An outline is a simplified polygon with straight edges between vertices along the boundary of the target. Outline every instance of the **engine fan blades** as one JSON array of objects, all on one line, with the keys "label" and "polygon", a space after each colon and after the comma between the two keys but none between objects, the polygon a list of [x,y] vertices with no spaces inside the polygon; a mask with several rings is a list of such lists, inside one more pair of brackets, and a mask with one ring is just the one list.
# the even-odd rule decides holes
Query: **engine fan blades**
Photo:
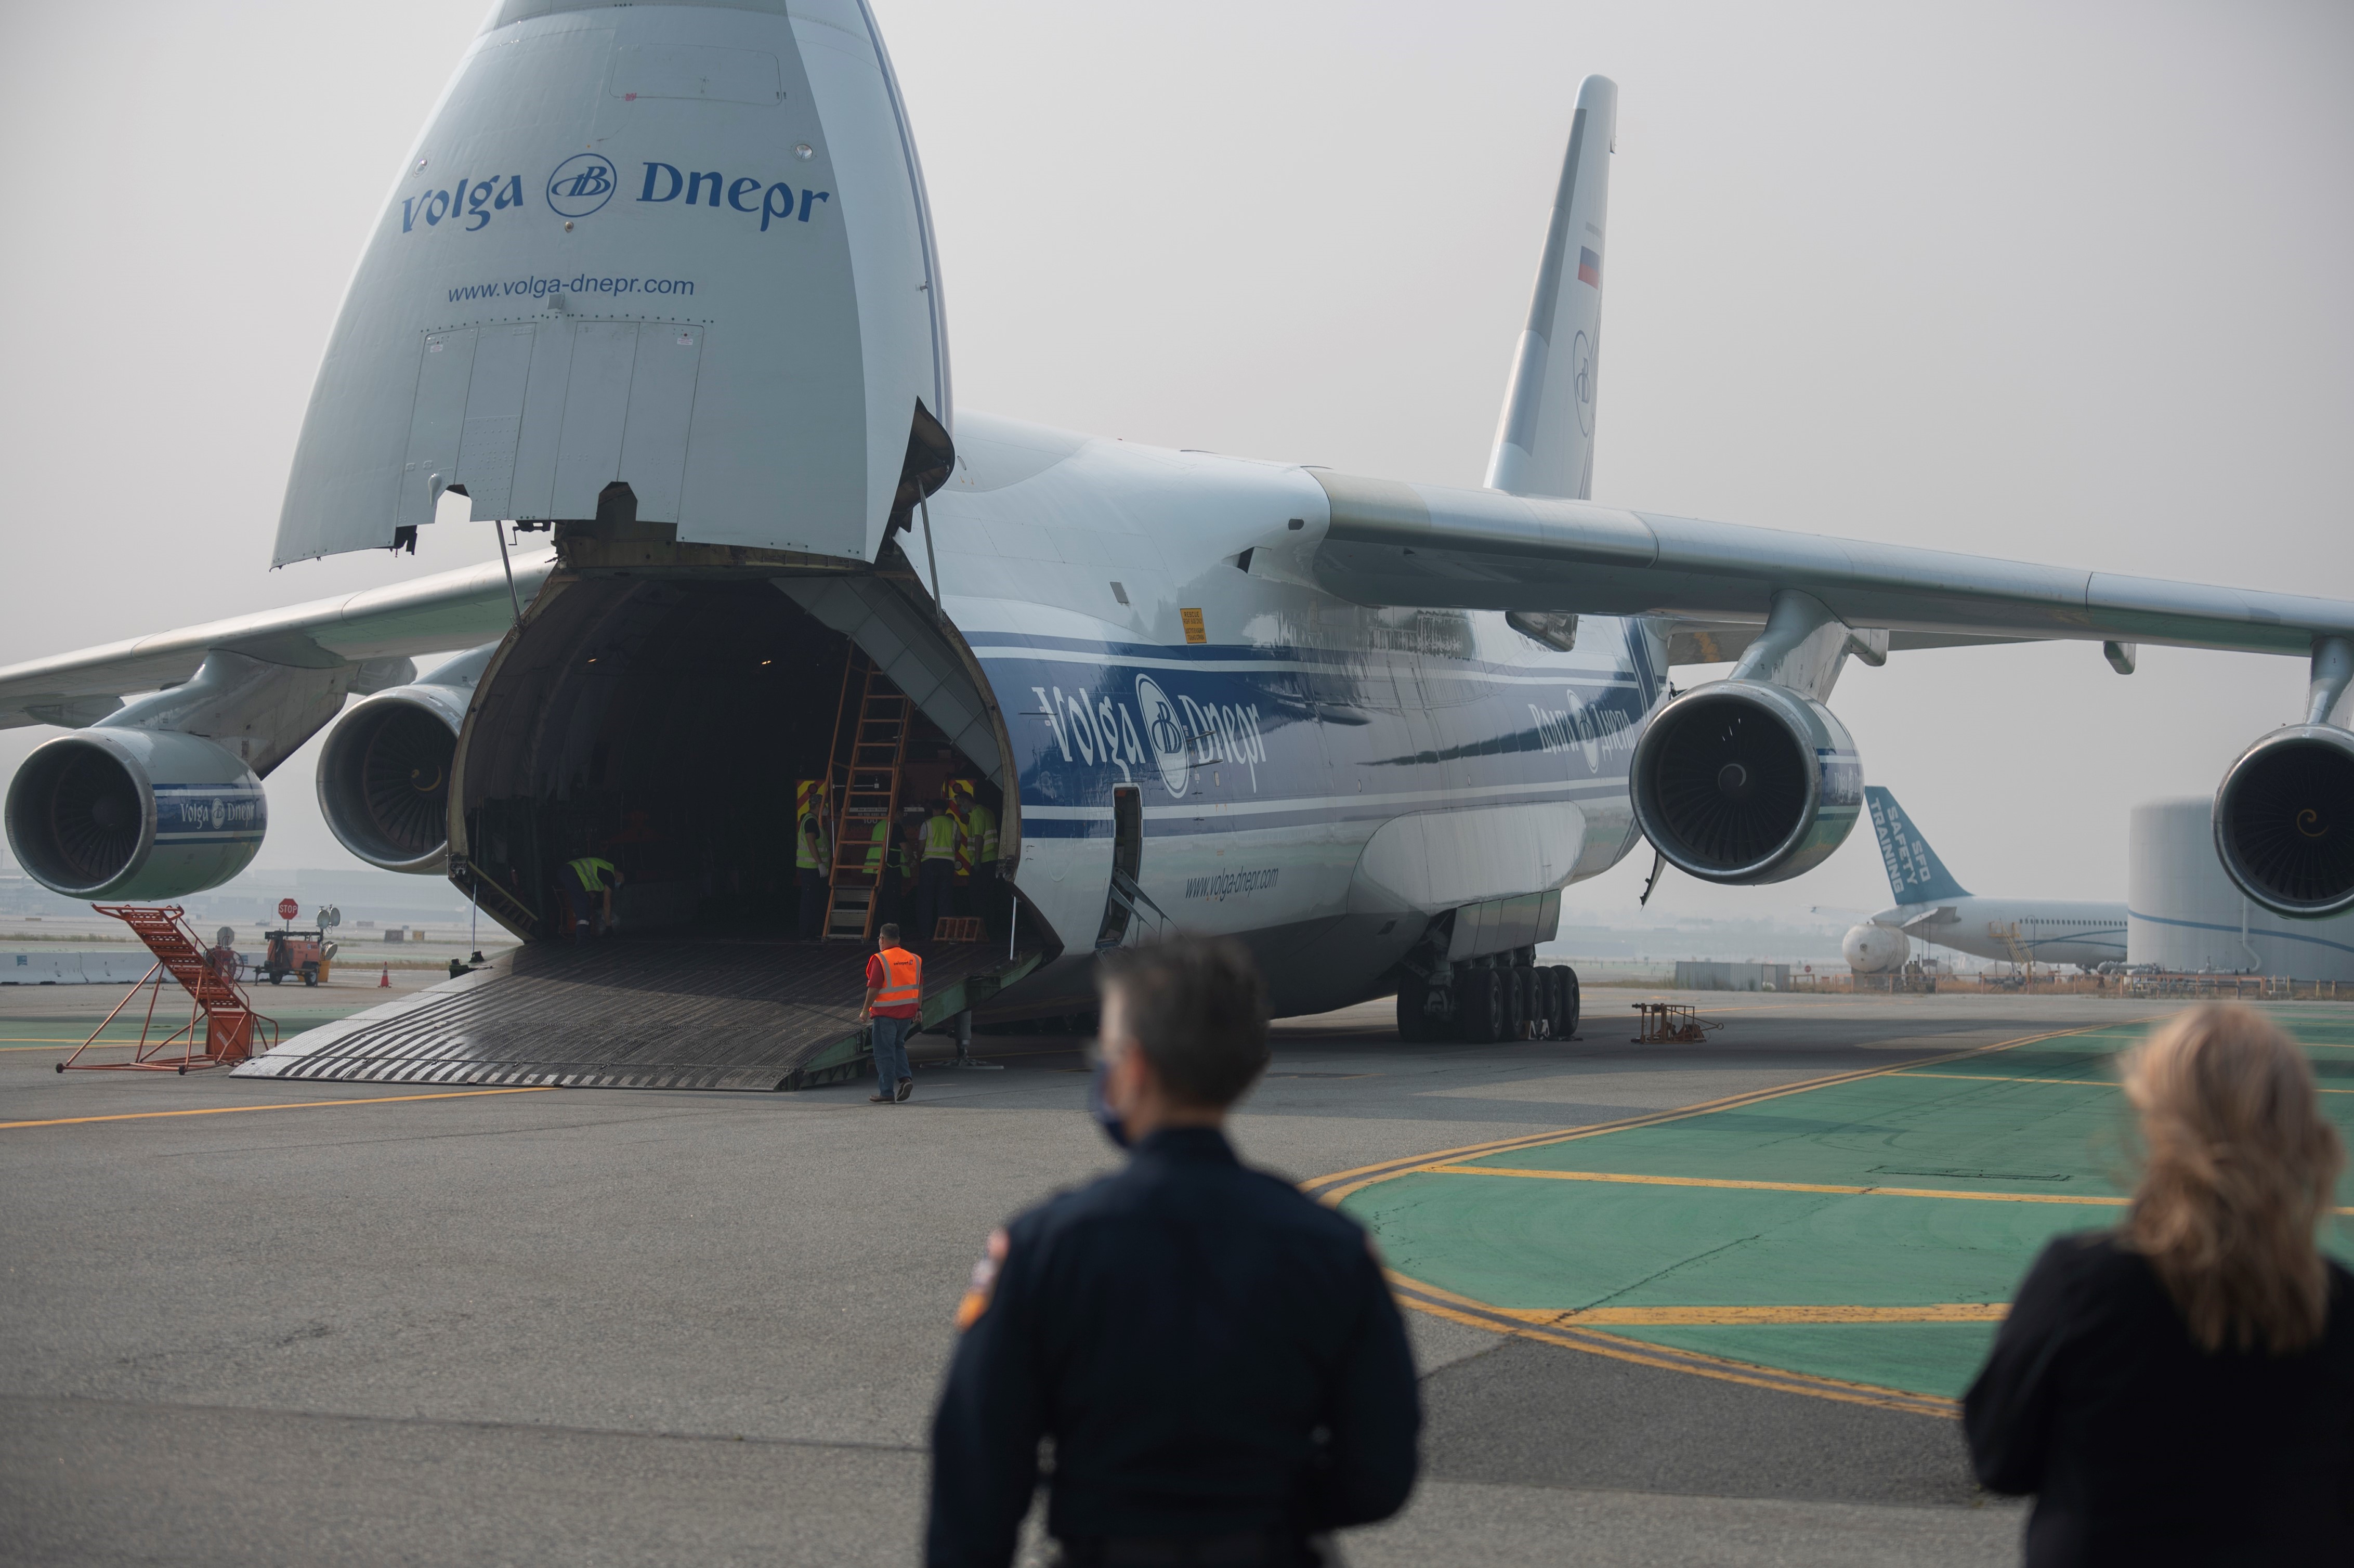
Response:
[{"label": "engine fan blades", "polygon": [[2325,906],[2343,897],[2354,885],[2354,761],[2338,750],[2292,745],[2265,757],[2231,793],[2225,825],[2242,871],[2276,896],[2291,904]]},{"label": "engine fan blades", "polygon": [[361,789],[371,823],[391,848],[408,855],[427,854],[445,841],[451,763],[454,754],[454,740],[446,726],[429,714],[411,708],[397,708],[387,715],[367,743],[360,766]]},{"label": "engine fan blades", "polygon": [[121,872],[137,851],[141,835],[141,809],[138,792],[120,764],[99,750],[80,750],[58,771],[50,789],[48,812],[54,848],[70,879],[81,885],[101,885]]},{"label": "engine fan blades", "polygon": [[1807,760],[1786,730],[1763,713],[1731,706],[1692,714],[1668,739],[1657,770],[1657,800],[1691,858],[1728,870],[1753,864],[1767,856],[1788,837],[1807,811]]}]

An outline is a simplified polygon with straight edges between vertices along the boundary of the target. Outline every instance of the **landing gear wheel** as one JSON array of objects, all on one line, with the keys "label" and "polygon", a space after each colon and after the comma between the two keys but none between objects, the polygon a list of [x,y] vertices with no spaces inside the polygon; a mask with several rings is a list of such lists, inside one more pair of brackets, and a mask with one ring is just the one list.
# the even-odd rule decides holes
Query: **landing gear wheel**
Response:
[{"label": "landing gear wheel", "polygon": [[1466,1043],[1483,1044],[1497,1041],[1504,1010],[1501,972],[1491,969],[1467,970],[1458,981],[1458,1036]]},{"label": "landing gear wheel", "polygon": [[1531,1018],[1529,970],[1517,966],[1501,972],[1505,1004],[1502,1035],[1507,1041],[1519,1041],[1526,1037],[1526,1026]]},{"label": "landing gear wheel", "polygon": [[1555,966],[1550,971],[1556,998],[1554,1031],[1556,1038],[1567,1040],[1575,1034],[1581,1017],[1581,999],[1579,983],[1574,969],[1566,966]]},{"label": "landing gear wheel", "polygon": [[1429,988],[1426,981],[1410,979],[1400,984],[1395,997],[1397,1034],[1402,1042],[1418,1043],[1431,1038],[1431,1022],[1426,1007]]}]

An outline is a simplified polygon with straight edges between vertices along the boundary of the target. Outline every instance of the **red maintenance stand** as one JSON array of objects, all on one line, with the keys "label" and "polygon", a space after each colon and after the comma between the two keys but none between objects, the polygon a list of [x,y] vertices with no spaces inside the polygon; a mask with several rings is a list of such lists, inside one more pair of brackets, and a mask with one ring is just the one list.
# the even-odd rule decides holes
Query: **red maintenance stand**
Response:
[{"label": "red maintenance stand", "polygon": [[[90,1035],[68,1059],[56,1065],[56,1070],[171,1071],[178,1073],[241,1062],[253,1054],[257,1033],[263,1036],[263,1050],[278,1043],[275,1022],[255,1012],[246,991],[236,982],[233,955],[225,961],[202,946],[186,922],[182,906],[91,906],[98,913],[124,921],[154,955],[156,962]],[[131,1061],[81,1064],[78,1060],[143,988],[151,992],[142,1033]],[[191,997],[191,1012],[186,1024],[150,1044],[156,1003],[167,972]],[[204,1028],[203,1050],[197,1050],[196,1031],[200,1021]]]}]

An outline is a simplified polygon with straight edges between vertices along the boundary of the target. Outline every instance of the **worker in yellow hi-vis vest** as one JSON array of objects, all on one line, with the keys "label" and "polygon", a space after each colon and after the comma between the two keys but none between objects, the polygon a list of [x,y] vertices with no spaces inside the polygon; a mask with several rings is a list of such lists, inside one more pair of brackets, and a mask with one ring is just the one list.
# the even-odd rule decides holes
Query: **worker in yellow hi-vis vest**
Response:
[{"label": "worker in yellow hi-vis vest", "polygon": [[954,875],[949,906],[941,912],[966,917],[978,912],[974,901],[974,872],[980,840],[971,821],[971,811],[974,804],[973,785],[970,779],[954,779],[947,786],[947,806],[959,829]]},{"label": "worker in yellow hi-vis vest", "polygon": [[807,779],[796,783],[795,861],[799,888],[799,935],[806,941],[822,937],[832,865],[832,853],[825,780]]},{"label": "worker in yellow hi-vis vest", "polygon": [[900,835],[896,846],[897,857],[896,906],[898,921],[911,933],[913,929],[928,813],[922,806],[910,804],[902,810]]},{"label": "worker in yellow hi-vis vest", "polygon": [[881,925],[896,923],[899,917],[902,851],[892,821],[887,816],[875,820],[867,832],[868,845],[863,866],[873,882],[874,920],[878,930]]},{"label": "worker in yellow hi-vis vest", "polygon": [[612,892],[626,880],[611,861],[594,855],[585,855],[568,862],[563,880],[573,916],[572,939],[577,945],[593,935],[601,935],[612,923]]},{"label": "worker in yellow hi-vis vest", "polygon": [[934,806],[924,825],[916,899],[916,941],[931,941],[939,917],[953,913],[951,905],[959,848],[963,837],[963,828],[943,800]]},{"label": "worker in yellow hi-vis vest", "polygon": [[999,881],[999,822],[993,810],[976,794],[971,798],[964,814],[964,824],[971,849],[971,865],[966,913],[981,916],[991,936],[999,934],[1006,897]]}]

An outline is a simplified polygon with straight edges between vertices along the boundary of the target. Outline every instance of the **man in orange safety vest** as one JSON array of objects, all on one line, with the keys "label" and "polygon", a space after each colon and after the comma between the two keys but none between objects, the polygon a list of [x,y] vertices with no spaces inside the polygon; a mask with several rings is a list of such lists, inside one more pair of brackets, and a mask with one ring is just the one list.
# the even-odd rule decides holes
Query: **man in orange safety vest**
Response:
[{"label": "man in orange safety vest", "polygon": [[914,1083],[906,1044],[921,1012],[922,959],[899,947],[900,932],[896,924],[885,924],[878,932],[879,950],[868,959],[865,969],[866,996],[861,1016],[872,1019],[872,1045],[879,1091],[869,1097],[869,1104],[902,1103],[911,1097]]}]

